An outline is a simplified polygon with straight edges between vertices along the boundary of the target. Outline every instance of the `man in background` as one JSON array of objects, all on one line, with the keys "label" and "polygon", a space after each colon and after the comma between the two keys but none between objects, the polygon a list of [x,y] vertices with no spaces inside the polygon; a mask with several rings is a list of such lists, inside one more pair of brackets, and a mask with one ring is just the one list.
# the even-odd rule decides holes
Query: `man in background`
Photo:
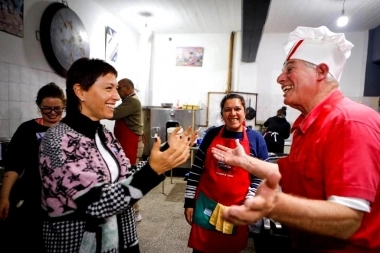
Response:
[{"label": "man in background", "polygon": [[[131,164],[136,164],[141,158],[144,146],[143,139],[142,109],[141,103],[135,92],[134,85],[132,81],[126,78],[123,78],[118,83],[118,92],[123,102],[119,106],[115,108],[114,113],[113,120],[116,120],[114,128],[114,133],[121,145],[126,155],[129,159]],[[134,204],[136,221],[141,221],[142,218],[140,213],[138,204]]]}]

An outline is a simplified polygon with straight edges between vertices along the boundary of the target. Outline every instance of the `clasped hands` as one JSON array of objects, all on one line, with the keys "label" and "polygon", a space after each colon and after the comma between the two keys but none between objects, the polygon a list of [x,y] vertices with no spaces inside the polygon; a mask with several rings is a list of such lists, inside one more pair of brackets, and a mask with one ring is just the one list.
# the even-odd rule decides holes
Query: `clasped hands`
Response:
[{"label": "clasped hands", "polygon": [[[281,176],[279,172],[272,172],[264,179],[257,189],[255,197],[246,199],[242,205],[238,206],[237,205],[226,207],[223,213],[223,217],[224,219],[237,225],[249,225],[265,217],[271,217],[278,200],[278,197],[280,193],[278,189]],[[243,160],[250,159],[257,159],[249,157],[248,158],[242,145],[236,140],[237,147],[233,149],[220,145],[219,144],[211,149],[212,154],[216,159],[229,165],[241,167],[249,171],[254,171],[255,167],[250,169],[244,168]]]}]

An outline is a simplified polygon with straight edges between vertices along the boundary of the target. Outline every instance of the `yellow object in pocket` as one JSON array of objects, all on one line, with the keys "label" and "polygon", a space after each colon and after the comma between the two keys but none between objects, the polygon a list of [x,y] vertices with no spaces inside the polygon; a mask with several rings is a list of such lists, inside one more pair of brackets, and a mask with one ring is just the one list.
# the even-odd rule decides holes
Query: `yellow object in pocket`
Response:
[{"label": "yellow object in pocket", "polygon": [[217,212],[217,218],[216,227],[215,225],[216,230],[222,232],[223,230],[223,223],[224,221],[222,215],[224,209],[224,205],[222,205],[218,203],[219,207],[218,211]]},{"label": "yellow object in pocket", "polygon": [[234,225],[231,223],[227,221],[224,221],[223,224],[223,231],[221,231],[225,234],[231,234],[233,233]]},{"label": "yellow object in pocket", "polygon": [[209,223],[213,225],[214,225],[216,230],[221,232],[225,234],[231,234],[233,233],[234,225],[231,223],[224,220],[222,216],[225,206],[219,203],[218,203],[213,212],[210,218]]},{"label": "yellow object in pocket", "polygon": [[218,203],[213,211],[211,216],[209,220],[209,223],[214,226],[216,226],[217,221],[218,217],[219,210],[220,208],[220,204]]}]

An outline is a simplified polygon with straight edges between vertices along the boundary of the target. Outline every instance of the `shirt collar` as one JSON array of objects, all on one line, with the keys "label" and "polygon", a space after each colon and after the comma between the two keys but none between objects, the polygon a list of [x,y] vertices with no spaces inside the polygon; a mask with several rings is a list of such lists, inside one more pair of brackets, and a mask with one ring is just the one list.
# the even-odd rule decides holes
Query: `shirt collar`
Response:
[{"label": "shirt collar", "polygon": [[309,112],[306,116],[302,114],[297,118],[292,127],[291,130],[292,134],[298,128],[301,132],[305,133],[307,130],[313,123],[324,109],[331,108],[331,106],[336,105],[338,101],[342,100],[344,97],[340,90],[337,89],[330,94],[326,97]]}]

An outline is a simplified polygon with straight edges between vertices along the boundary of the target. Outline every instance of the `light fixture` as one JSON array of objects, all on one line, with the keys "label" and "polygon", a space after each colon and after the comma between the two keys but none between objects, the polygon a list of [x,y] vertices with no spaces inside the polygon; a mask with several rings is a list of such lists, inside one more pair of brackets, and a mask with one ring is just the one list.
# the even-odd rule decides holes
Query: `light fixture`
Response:
[{"label": "light fixture", "polygon": [[152,15],[152,13],[145,11],[143,12],[139,12],[141,13],[139,14],[145,18],[144,22],[145,21],[143,26],[141,30],[142,33],[149,33],[153,32],[151,30],[151,26],[152,25],[148,24],[148,20]]},{"label": "light fixture", "polygon": [[337,24],[339,27],[343,27],[346,26],[348,22],[348,18],[345,14],[344,6],[345,2],[345,0],[343,0],[343,8],[341,14],[342,15],[338,18],[337,23]]}]

